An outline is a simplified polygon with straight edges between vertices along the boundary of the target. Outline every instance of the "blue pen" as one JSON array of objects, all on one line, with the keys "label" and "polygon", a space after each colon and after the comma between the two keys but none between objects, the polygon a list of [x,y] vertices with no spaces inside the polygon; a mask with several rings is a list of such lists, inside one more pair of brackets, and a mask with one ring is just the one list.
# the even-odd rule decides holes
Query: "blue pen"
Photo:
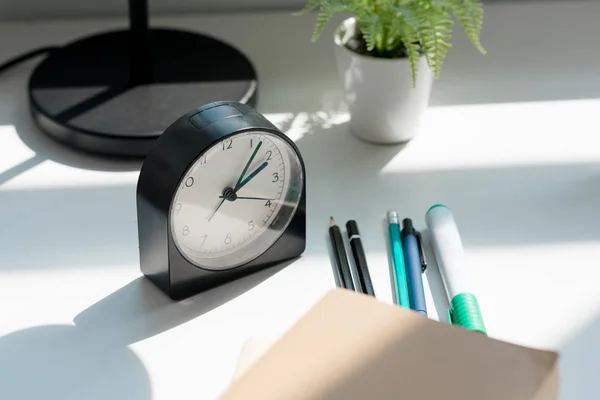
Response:
[{"label": "blue pen", "polygon": [[427,265],[421,241],[420,233],[414,229],[411,219],[407,218],[403,220],[403,227],[401,233],[403,246],[410,303],[411,309],[426,316],[427,312],[422,274],[425,270]]},{"label": "blue pen", "polygon": [[391,254],[393,264],[391,270],[393,291],[394,293],[394,302],[402,307],[410,309],[410,303],[406,275],[406,270],[403,252],[399,221],[397,213],[394,211],[389,211],[387,215],[388,217],[388,230],[390,238]]}]

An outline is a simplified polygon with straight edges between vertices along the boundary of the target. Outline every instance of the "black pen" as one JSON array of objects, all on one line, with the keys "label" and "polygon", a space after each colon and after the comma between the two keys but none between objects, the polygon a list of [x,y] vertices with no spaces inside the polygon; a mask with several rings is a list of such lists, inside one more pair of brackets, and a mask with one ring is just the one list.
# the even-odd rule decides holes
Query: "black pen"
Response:
[{"label": "black pen", "polygon": [[374,291],[369,272],[365,254],[361,239],[360,234],[356,221],[352,220],[347,222],[346,226],[353,257],[356,269],[355,270],[357,278],[357,291],[375,297]]},{"label": "black pen", "polygon": [[335,266],[336,267],[341,287],[351,290],[355,290],[353,283],[349,264],[341,232],[332,216],[330,219],[330,225],[329,232],[332,244],[332,249],[334,254]]}]

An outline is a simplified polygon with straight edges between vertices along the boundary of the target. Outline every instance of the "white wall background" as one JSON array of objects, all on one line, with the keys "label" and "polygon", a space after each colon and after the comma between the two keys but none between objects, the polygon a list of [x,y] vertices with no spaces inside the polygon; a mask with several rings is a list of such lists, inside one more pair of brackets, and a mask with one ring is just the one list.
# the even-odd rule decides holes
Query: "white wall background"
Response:
[{"label": "white wall background", "polygon": [[[127,8],[127,0],[0,0],[0,20],[77,17],[82,16],[104,16],[125,15]],[[246,11],[253,11],[271,9],[293,9],[302,7],[306,4],[306,0],[148,0],[152,13],[180,14],[190,12]]]},{"label": "white wall background", "polygon": [[[116,16],[126,15],[128,0],[0,0],[0,20],[51,18],[89,17]],[[239,11],[237,12],[268,10],[293,10],[304,6],[308,0],[148,0],[152,14],[182,14],[190,12],[226,12]],[[537,2],[541,3],[559,1],[566,2],[570,0],[483,0],[484,3],[502,1],[525,2]]]}]

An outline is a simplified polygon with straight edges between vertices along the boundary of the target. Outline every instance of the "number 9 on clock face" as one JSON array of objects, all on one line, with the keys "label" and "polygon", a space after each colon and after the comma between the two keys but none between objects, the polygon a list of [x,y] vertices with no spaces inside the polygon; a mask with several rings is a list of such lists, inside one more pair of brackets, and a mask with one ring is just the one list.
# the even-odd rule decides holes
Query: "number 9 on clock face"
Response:
[{"label": "number 9 on clock face", "polygon": [[281,137],[267,132],[249,131],[228,136],[210,147],[194,161],[183,176],[172,201],[169,216],[171,234],[178,250],[190,263],[202,268],[216,270],[234,268],[253,260],[272,246],[281,235],[291,220],[299,204],[304,178],[301,162],[295,150]]}]

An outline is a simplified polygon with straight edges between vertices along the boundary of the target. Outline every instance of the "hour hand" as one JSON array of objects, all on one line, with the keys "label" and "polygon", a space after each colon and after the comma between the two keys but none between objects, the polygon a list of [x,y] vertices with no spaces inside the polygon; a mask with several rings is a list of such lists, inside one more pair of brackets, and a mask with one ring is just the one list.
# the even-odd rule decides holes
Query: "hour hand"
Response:
[{"label": "hour hand", "polygon": [[249,175],[236,187],[235,192],[239,191],[239,190],[249,182],[264,169],[268,166],[268,162],[266,161],[262,164],[255,170]]}]

